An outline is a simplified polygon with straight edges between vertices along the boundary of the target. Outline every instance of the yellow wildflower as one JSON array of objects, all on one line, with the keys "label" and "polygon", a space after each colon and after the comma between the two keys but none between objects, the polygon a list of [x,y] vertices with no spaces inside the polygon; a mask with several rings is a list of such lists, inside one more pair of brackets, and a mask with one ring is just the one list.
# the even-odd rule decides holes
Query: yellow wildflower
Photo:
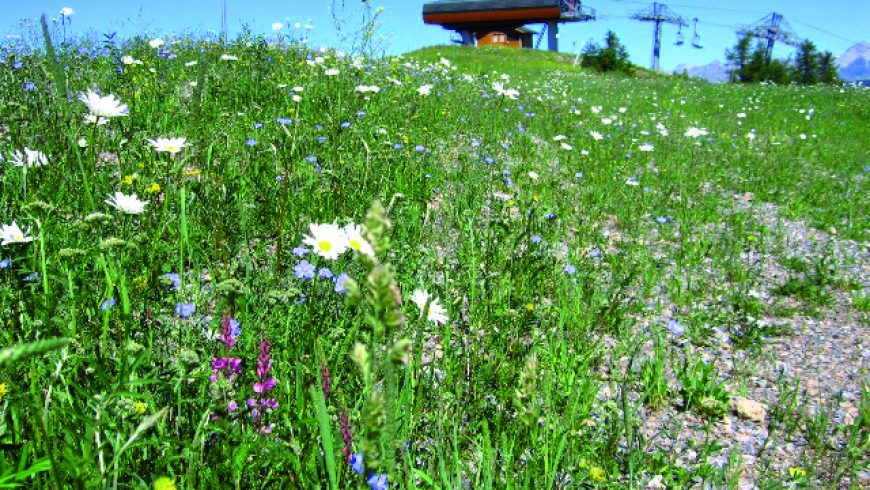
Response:
[{"label": "yellow wildflower", "polygon": [[147,193],[152,194],[158,193],[162,190],[160,186],[156,181],[149,186],[146,190]]},{"label": "yellow wildflower", "polygon": [[145,414],[147,410],[147,405],[143,402],[139,401],[135,401],[133,407],[135,412],[139,415],[143,415]]},{"label": "yellow wildflower", "polygon": [[161,477],[154,481],[154,490],[177,490],[176,484],[171,478],[167,477]]},{"label": "yellow wildflower", "polygon": [[588,469],[591,479],[596,482],[604,482],[607,480],[605,471],[602,467],[593,466]]},{"label": "yellow wildflower", "polygon": [[146,288],[148,285],[148,279],[146,275],[140,275],[135,277],[134,276],[133,282],[134,286],[138,288]]},{"label": "yellow wildflower", "polygon": [[0,385],[0,401],[2,401],[5,396],[8,392],[8,388],[6,384],[4,383]]},{"label": "yellow wildflower", "polygon": [[132,185],[133,183],[134,178],[132,175],[128,175],[123,177],[121,183],[125,185]]},{"label": "yellow wildflower", "polygon": [[525,307],[528,312],[530,312],[534,311],[535,307],[536,306],[532,303],[526,303]]},{"label": "yellow wildflower", "polygon": [[806,470],[802,468],[798,467],[790,467],[789,466],[788,471],[789,476],[795,479],[798,478],[805,477],[807,474]]}]

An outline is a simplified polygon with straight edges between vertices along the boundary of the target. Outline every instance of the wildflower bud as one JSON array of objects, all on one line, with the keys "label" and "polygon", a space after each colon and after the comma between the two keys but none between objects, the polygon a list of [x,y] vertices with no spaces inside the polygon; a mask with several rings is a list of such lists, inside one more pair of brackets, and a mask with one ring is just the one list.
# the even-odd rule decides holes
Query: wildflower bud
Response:
[{"label": "wildflower bud", "polygon": [[408,339],[401,339],[394,344],[388,351],[389,357],[393,363],[407,365],[408,363],[411,347],[411,341]]},{"label": "wildflower bud", "polygon": [[368,379],[370,367],[369,362],[369,354],[365,345],[361,343],[356,343],[351,357],[352,361],[357,365],[361,372],[364,379]]},{"label": "wildflower bud", "polygon": [[356,281],[349,277],[345,279],[344,286],[347,292],[346,297],[346,303],[350,306],[358,306],[362,299],[360,291],[359,286]]}]

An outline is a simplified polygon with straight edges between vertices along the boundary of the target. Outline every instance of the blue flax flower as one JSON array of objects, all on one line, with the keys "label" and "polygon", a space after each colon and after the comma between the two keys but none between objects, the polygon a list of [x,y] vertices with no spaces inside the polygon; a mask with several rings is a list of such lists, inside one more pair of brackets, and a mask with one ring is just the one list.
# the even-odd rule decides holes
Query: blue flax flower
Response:
[{"label": "blue flax flower", "polygon": [[106,311],[116,305],[116,299],[113,297],[110,298],[102,302],[100,307],[101,311]]},{"label": "blue flax flower", "polygon": [[362,474],[364,473],[363,458],[363,453],[352,453],[350,461],[351,468],[355,473]]},{"label": "blue flax flower", "polygon": [[321,267],[318,271],[318,276],[323,279],[329,279],[333,278],[333,272],[329,269],[325,267]]},{"label": "blue flax flower", "polygon": [[566,264],[564,268],[564,273],[567,275],[572,275],[576,273],[576,268],[574,265],[570,264]]},{"label": "blue flax flower", "polygon": [[183,319],[188,319],[196,312],[196,308],[194,304],[185,302],[178,302],[175,307],[175,314]]},{"label": "blue flax flower", "polygon": [[316,269],[314,265],[306,260],[302,260],[296,264],[293,269],[296,278],[306,280],[310,280],[314,278]]},{"label": "blue flax flower", "polygon": [[337,276],[333,279],[335,283],[334,288],[334,292],[341,294],[346,294],[347,290],[345,284],[346,280],[349,278],[348,274],[342,272]]},{"label": "blue flax flower", "polygon": [[165,273],[164,277],[168,278],[171,282],[170,290],[176,290],[181,284],[181,279],[179,274],[175,273]]},{"label": "blue flax flower", "polygon": [[368,477],[367,482],[372,490],[388,490],[389,486],[387,477],[387,473],[376,474],[378,473],[373,473]]},{"label": "blue flax flower", "polygon": [[306,248],[301,246],[297,246],[292,249],[292,251],[293,255],[301,257],[307,255],[310,251]]}]

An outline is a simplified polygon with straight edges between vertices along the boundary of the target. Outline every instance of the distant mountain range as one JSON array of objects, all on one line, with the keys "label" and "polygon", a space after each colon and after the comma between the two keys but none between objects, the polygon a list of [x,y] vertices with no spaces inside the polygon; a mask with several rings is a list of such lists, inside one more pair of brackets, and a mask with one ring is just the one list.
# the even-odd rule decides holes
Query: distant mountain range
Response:
[{"label": "distant mountain range", "polygon": [[703,65],[696,66],[684,64],[677,65],[674,69],[674,74],[682,74],[686,71],[690,77],[699,78],[716,83],[728,81],[729,77],[726,66],[720,60],[715,60],[710,63]]},{"label": "distant mountain range", "polygon": [[[846,82],[862,82],[866,85],[870,85],[870,42],[861,42],[852,46],[837,59],[840,77]],[[701,78],[713,82],[724,82],[728,80],[728,68],[719,60],[715,60],[710,63],[703,65],[693,65],[681,64],[674,68],[674,74],[681,74],[685,71],[692,77]]]},{"label": "distant mountain range", "polygon": [[845,81],[863,81],[870,80],[870,43],[866,42],[862,42],[856,44],[851,47],[842,55],[837,60],[840,77]]}]

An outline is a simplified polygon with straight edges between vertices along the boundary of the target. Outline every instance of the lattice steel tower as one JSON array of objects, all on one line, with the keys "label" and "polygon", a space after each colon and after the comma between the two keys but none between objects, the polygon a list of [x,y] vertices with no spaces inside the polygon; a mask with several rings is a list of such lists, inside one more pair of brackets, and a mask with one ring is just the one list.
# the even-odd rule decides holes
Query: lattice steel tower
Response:
[{"label": "lattice steel tower", "polygon": [[687,23],[683,18],[672,11],[664,4],[658,3],[654,3],[648,8],[638,12],[631,16],[632,19],[637,20],[654,22],[654,36],[651,69],[655,71],[659,70],[659,64],[661,45],[662,24],[667,23],[688,27]]},{"label": "lattice steel tower", "polygon": [[799,46],[802,41],[794,32],[792,28],[780,13],[773,12],[753,24],[745,27],[737,31],[740,36],[750,35],[756,38],[767,39],[766,58],[769,62],[771,59],[774,45],[776,41],[795,47]]}]

